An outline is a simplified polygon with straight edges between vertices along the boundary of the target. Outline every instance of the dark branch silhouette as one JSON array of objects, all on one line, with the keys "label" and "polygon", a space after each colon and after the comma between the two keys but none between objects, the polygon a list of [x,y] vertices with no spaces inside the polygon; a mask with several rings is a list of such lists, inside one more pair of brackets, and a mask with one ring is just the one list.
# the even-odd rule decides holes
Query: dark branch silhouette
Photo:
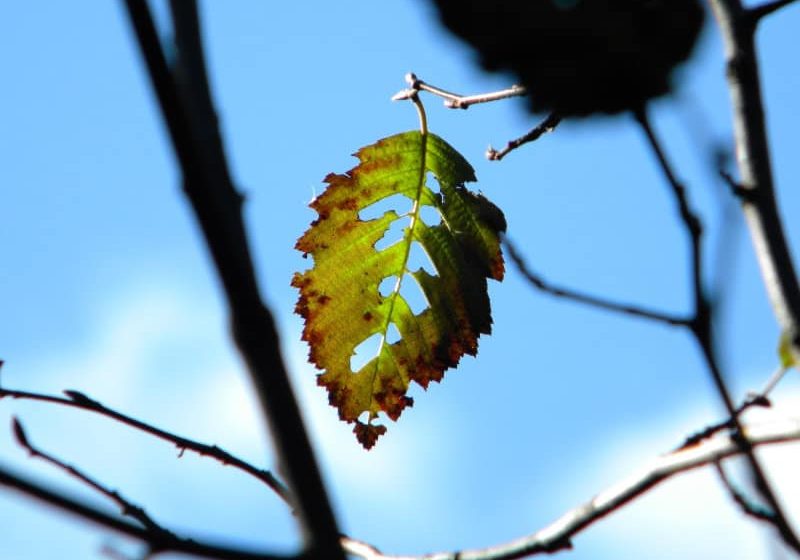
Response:
[{"label": "dark branch silhouette", "polygon": [[247,367],[258,397],[270,423],[274,442],[296,500],[307,547],[328,558],[344,560],[338,541],[339,532],[281,356],[278,335],[271,312],[264,304],[256,278],[242,215],[242,196],[235,188],[229,171],[206,76],[196,3],[188,0],[174,0],[170,4],[175,31],[176,65],[171,69],[162,50],[148,6],[141,0],[126,0],[126,6],[182,171],[184,191],[196,216],[227,299],[233,337]]},{"label": "dark branch silhouette", "polygon": [[562,119],[558,113],[553,112],[534,128],[519,138],[509,141],[505,147],[499,151],[491,147],[487,150],[486,155],[487,159],[497,161],[501,160],[509,153],[525,144],[538,140],[542,135],[552,132],[560,123]]},{"label": "dark branch silhouette", "polygon": [[691,249],[691,269],[694,305],[694,316],[688,325],[700,349],[708,370],[729,417],[732,429],[732,438],[737,442],[748,463],[755,487],[772,509],[772,514],[768,519],[776,527],[786,543],[800,554],[800,542],[791,527],[758,459],[755,455],[752,444],[745,435],[735,406],[717,359],[713,339],[712,308],[703,288],[702,227],[700,221],[689,205],[684,186],[678,181],[648,118],[646,111],[643,107],[635,116],[640,125],[668,183],[678,206],[681,219],[689,236]]},{"label": "dark branch silhouette", "polygon": [[52,403],[96,413],[175,445],[180,451],[189,450],[204,456],[212,458],[223,464],[236,468],[252,476],[265,484],[289,505],[293,505],[291,495],[287,487],[268,470],[260,469],[249,463],[233,455],[216,445],[209,445],[181,436],[172,433],[112,409],[80,392],[71,390],[64,391],[67,398],[31,392],[7,389],[0,387],[0,400],[4,397]]},{"label": "dark branch silhouette", "polygon": [[166,539],[175,539],[176,535],[155,522],[143,508],[132,503],[115,490],[108,488],[79,469],[34,446],[27,435],[21,423],[16,417],[12,419],[12,430],[19,445],[25,449],[31,457],[40,459],[65,472],[109,499],[119,506],[122,514],[136,520],[146,529],[152,533],[161,534]]},{"label": "dark branch silhouette", "polygon": [[503,244],[509,257],[515,264],[520,272],[533,287],[545,293],[603,310],[646,319],[674,326],[688,326],[689,319],[627,304],[620,303],[574,290],[553,285],[547,281],[541,276],[532,271],[513,242],[507,236],[503,236]]},{"label": "dark branch silhouette", "polygon": [[142,527],[137,523],[130,522],[81,501],[70,497],[64,492],[51,489],[5,467],[0,464],[0,484],[16,490],[36,500],[120,534],[128,536],[147,544],[151,556],[167,552],[180,552],[206,558],[225,560],[322,560],[324,556],[307,553],[292,555],[273,554],[220,545],[198,540],[175,537],[160,531],[154,532]]}]

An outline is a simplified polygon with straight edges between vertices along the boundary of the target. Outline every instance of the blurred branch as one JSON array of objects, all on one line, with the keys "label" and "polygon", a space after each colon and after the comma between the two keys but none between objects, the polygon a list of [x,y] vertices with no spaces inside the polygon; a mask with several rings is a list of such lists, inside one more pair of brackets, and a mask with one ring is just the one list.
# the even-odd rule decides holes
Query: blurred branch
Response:
[{"label": "blurred branch", "polygon": [[526,95],[528,91],[522,86],[514,85],[506,89],[489,93],[465,96],[450,92],[429,84],[417,78],[415,74],[409,73],[404,77],[410,88],[399,92],[392,97],[392,100],[399,100],[408,99],[415,93],[419,91],[424,91],[443,98],[446,107],[451,108],[467,109],[472,105],[491,102]]},{"label": "blurred branch", "polygon": [[680,317],[631,305],[619,303],[574,290],[553,285],[549,283],[541,276],[531,270],[515,245],[508,237],[504,235],[502,241],[508,255],[515,264],[521,273],[533,287],[548,294],[600,309],[655,321],[674,326],[687,326],[690,321],[686,318]]},{"label": "blurred branch", "polygon": [[[343,546],[348,553],[369,560],[509,560],[542,553],[550,553],[570,547],[570,539],[597,521],[621,508],[626,504],[673,476],[714,463],[741,453],[737,438],[726,435],[720,435],[694,447],[671,453],[656,459],[640,471],[599,493],[590,500],[567,512],[553,523],[537,532],[507,543],[481,549],[436,553],[418,556],[403,556],[385,555],[369,544],[347,538],[343,539]],[[782,421],[753,425],[744,429],[744,433],[753,446],[800,441],[800,417]]]},{"label": "blurred branch", "polygon": [[191,204],[212,257],[228,303],[233,338],[246,364],[260,401],[270,423],[272,436],[290,486],[296,498],[307,548],[331,559],[344,559],[338,540],[338,529],[287,374],[279,348],[279,339],[271,312],[264,304],[256,278],[242,215],[242,195],[236,190],[230,175],[205,70],[196,1],[172,0],[170,5],[174,27],[177,57],[173,68],[169,67],[161,47],[147,3],[142,0],[126,0],[125,4],[178,158],[183,177],[184,191]]},{"label": "blurred branch", "polygon": [[772,0],[774,1],[767,2],[761,5],[749,9],[748,13],[756,24],[763,18],[777,11],[794,3],[797,0]]},{"label": "blurred branch", "polygon": [[732,499],[742,510],[745,514],[761,521],[772,522],[772,514],[757,504],[750,501],[744,493],[739,490],[729,478],[721,462],[715,462],[714,465],[718,475],[723,485],[727,490]]},{"label": "blurred branch", "polygon": [[691,269],[694,305],[694,314],[689,326],[700,349],[715,386],[729,417],[732,430],[732,438],[737,442],[748,463],[755,487],[773,511],[769,520],[776,527],[787,544],[800,554],[800,542],[789,524],[785,514],[753,450],[753,446],[745,435],[734,403],[717,360],[713,338],[712,309],[703,287],[703,265],[701,240],[702,228],[700,221],[689,205],[684,186],[678,181],[655,133],[651,125],[645,108],[635,112],[635,116],[641,127],[678,204],[680,216],[690,237],[691,257]]},{"label": "blurred branch", "polygon": [[5,397],[28,400],[47,402],[93,412],[109,418],[173,444],[182,452],[188,450],[195,452],[202,456],[213,458],[224,465],[228,465],[243,471],[264,483],[289,505],[293,505],[291,495],[287,487],[269,471],[260,469],[216,446],[202,443],[171,433],[111,409],[80,392],[70,390],[64,391],[68,398],[16,390],[11,390],[0,387],[0,399]]},{"label": "blurred branch", "polygon": [[765,15],[788,3],[772,2],[753,9],[745,8],[739,0],[711,0],[710,3],[720,29],[726,53],[728,86],[732,101],[734,134],[741,192],[740,201],[751,236],[765,286],[778,322],[785,331],[797,335],[800,323],[800,288],[778,210],[775,194],[755,43],[755,33],[758,14]]},{"label": "blurred branch", "polygon": [[20,421],[15,416],[12,420],[12,430],[19,445],[25,449],[31,457],[40,459],[65,472],[108,498],[119,506],[122,514],[136,520],[151,533],[162,533],[164,538],[177,538],[174,534],[156,523],[143,508],[134,504],[123,497],[116,491],[106,487],[73,466],[62,461],[54,456],[39,449],[31,443]]},{"label": "blurred branch", "polygon": [[199,557],[223,560],[322,560],[322,556],[303,553],[293,556],[262,553],[190,539],[179,538],[163,532],[155,532],[107,513],[93,506],[67,496],[64,492],[52,490],[41,484],[33,481],[0,465],[0,484],[19,491],[29,497],[105,528],[133,538],[147,544],[151,556],[167,552],[178,552],[194,555]]},{"label": "blurred branch", "polygon": [[525,144],[536,140],[544,134],[552,132],[558,125],[563,118],[557,113],[553,112],[534,128],[524,135],[507,143],[506,147],[499,151],[490,146],[486,153],[487,159],[497,161],[503,159],[507,154]]}]

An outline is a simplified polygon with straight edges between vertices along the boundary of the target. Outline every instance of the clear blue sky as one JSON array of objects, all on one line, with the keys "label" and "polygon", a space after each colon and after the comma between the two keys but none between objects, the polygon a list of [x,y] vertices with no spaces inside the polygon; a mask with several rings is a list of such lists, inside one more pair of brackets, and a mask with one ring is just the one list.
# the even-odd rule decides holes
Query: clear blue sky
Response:
[{"label": "clear blue sky", "polygon": [[[416,403],[369,454],[362,451],[315,384],[288,280],[308,265],[292,247],[315,214],[306,207],[328,172],[344,172],[356,163],[349,154],[379,138],[417,127],[413,107],[388,100],[403,86],[406,71],[450,90],[471,93],[506,87],[513,79],[482,74],[467,49],[439,29],[426,2],[203,2],[202,12],[212,83],[234,177],[248,197],[246,215],[260,278],[280,326],[286,357],[344,531],[395,554],[491,545],[532,532],[672,447],[690,432],[720,418],[721,410],[692,340],[684,332],[551,299],[530,289],[512,267],[505,283],[492,285],[495,332],[440,385],[414,392]],[[0,209],[0,354],[4,386],[52,393],[76,388],[118,409],[272,467],[272,454],[242,369],[229,341],[218,287],[180,191],[172,153],[121,4],[101,1],[72,3],[28,1],[0,5]],[[517,100],[453,112],[425,96],[430,127],[473,162],[482,192],[505,210],[510,234],[537,270],[556,283],[675,312],[688,310],[687,243],[666,186],[629,117],[564,124],[553,134],[497,163],[482,159],[488,143],[499,147],[536,123]],[[292,520],[278,499],[244,475],[188,454],[179,460],[171,447],[91,415],[28,403],[1,401],[1,428],[16,413],[34,442],[83,468],[141,505],[166,526],[193,535],[288,551],[297,543]],[[576,538],[568,558],[768,558],[771,537],[734,509],[711,472],[678,478]],[[731,143],[729,108],[719,36],[709,27],[676,99],[657,103],[657,128],[707,225],[711,266],[719,244],[723,189],[707,162],[710,142]],[[728,296],[722,335],[726,370],[738,395],[760,386],[776,365],[777,330],[734,205],[734,228],[725,230],[737,257],[719,270]],[[795,214],[799,202],[800,80],[796,57],[800,10],[794,6],[765,23],[760,38],[770,135],[780,199],[787,217]],[[0,490],[0,556],[11,558],[94,558],[105,544],[130,552],[137,546]],[[6,430],[0,430],[0,460],[97,504],[105,502],[68,478],[25,456]],[[797,452],[790,447],[767,455],[790,512],[800,513]],[[790,377],[775,398],[791,410],[800,395],[798,381]],[[788,221],[791,244],[800,248],[800,228]]]}]

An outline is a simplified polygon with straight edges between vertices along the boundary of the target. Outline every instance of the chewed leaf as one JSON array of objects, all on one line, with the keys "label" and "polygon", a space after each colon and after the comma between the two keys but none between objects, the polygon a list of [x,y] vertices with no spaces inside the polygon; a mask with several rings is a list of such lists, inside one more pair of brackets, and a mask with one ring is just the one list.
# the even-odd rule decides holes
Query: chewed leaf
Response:
[{"label": "chewed leaf", "polygon": [[[355,424],[354,432],[362,446],[370,449],[387,428],[375,422],[381,412],[395,421],[413,400],[406,395],[412,380],[424,388],[432,381],[441,381],[445,370],[456,365],[464,354],[476,355],[478,335],[490,333],[492,323],[486,278],[502,280],[504,269],[498,234],[506,229],[502,212],[484,197],[470,192],[462,184],[475,180],[473,169],[459,153],[436,135],[411,131],[380,140],[356,153],[361,164],[345,174],[327,175],[328,188],[310,204],[319,216],[297,243],[295,248],[314,258],[314,268],[295,274],[292,283],[301,293],[295,310],[306,320],[302,338],[310,344],[309,360],[322,370],[317,382],[328,390],[330,404],[337,407],[341,420]],[[359,215],[365,208],[399,193],[408,200],[407,208],[389,209],[376,218],[364,220]],[[380,341],[373,357],[355,373],[351,368],[351,358],[360,344],[377,334]],[[428,306],[416,315],[401,292],[402,284],[414,279]],[[423,248],[435,270],[409,270],[413,244]],[[379,250],[375,247],[397,219],[406,225],[399,240]],[[425,224],[420,212],[425,206],[435,209],[441,219],[436,225]],[[394,288],[385,296],[379,287],[390,277]],[[434,191],[427,179],[430,172],[435,176],[439,192]],[[400,340],[388,341],[389,332],[399,332]]]}]

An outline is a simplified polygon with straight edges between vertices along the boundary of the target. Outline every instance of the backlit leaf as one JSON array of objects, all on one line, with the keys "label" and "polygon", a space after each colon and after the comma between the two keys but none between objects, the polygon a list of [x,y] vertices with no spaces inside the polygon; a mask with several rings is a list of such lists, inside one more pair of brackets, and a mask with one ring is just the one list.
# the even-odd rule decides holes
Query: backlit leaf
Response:
[{"label": "backlit leaf", "polygon": [[[301,293],[295,310],[306,320],[302,338],[310,344],[309,360],[324,372],[318,376],[318,384],[328,389],[330,404],[337,407],[341,420],[355,424],[354,432],[362,446],[371,448],[387,428],[376,422],[381,412],[395,421],[413,400],[406,394],[412,380],[424,388],[432,381],[441,381],[445,370],[456,365],[464,354],[476,355],[479,335],[490,332],[492,324],[486,278],[502,280],[504,269],[498,234],[506,229],[502,212],[484,197],[467,190],[462,184],[475,180],[473,169],[459,153],[436,135],[412,131],[386,138],[357,152],[359,165],[345,174],[327,175],[327,190],[310,204],[319,215],[295,246],[314,260],[314,268],[295,274],[292,283]],[[351,370],[351,358],[359,344],[377,334],[381,341],[372,359],[357,371]],[[361,219],[361,211],[396,194],[404,195],[406,208],[390,209],[375,219]],[[416,315],[400,291],[401,283],[415,282],[427,301],[427,308]],[[436,271],[408,270],[412,245],[421,245]],[[397,219],[405,224],[401,239],[379,251],[375,246]],[[434,208],[442,220],[437,224],[426,224],[420,213],[424,206]],[[394,290],[382,296],[380,284],[392,277]],[[392,324],[401,337],[393,343],[387,340]]]}]

